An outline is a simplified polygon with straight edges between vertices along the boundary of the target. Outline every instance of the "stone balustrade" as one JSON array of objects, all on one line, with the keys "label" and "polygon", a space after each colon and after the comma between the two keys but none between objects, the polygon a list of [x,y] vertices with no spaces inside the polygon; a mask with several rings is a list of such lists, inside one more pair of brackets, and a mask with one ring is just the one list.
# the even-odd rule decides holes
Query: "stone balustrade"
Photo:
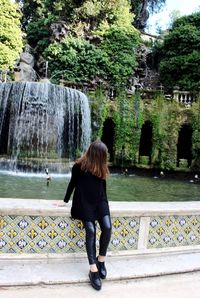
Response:
[{"label": "stone balustrade", "polygon": [[[109,251],[113,253],[118,252],[129,253],[146,253],[166,251],[176,251],[200,248],[200,202],[164,202],[160,203],[156,202],[110,202],[111,215],[112,219],[112,237],[109,247]],[[56,207],[55,204],[59,201],[24,199],[0,199],[1,204],[0,215],[0,254],[60,254],[85,252],[84,242],[85,234],[83,226],[81,221],[71,219],[70,214],[71,202],[65,207]],[[100,230],[97,230],[98,237],[97,242],[97,247],[99,242]]]},{"label": "stone balustrade", "polygon": [[194,94],[192,94],[192,93],[188,91],[184,91],[174,90],[173,93],[173,99],[182,104],[188,105],[192,105],[192,104],[195,100]]}]

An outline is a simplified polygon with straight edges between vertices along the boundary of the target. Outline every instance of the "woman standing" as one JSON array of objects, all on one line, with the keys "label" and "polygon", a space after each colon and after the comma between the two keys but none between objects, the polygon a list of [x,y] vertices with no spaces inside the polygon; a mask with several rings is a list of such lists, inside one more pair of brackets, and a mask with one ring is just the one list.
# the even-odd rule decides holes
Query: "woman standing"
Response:
[{"label": "woman standing", "polygon": [[[89,274],[91,285],[97,290],[101,290],[101,279],[105,279],[107,274],[105,263],[105,258],[111,235],[111,223],[110,214],[106,191],[106,177],[109,173],[107,162],[107,147],[102,141],[94,141],[89,147],[86,153],[82,157],[77,160],[72,168],[72,175],[65,195],[64,202],[68,202],[73,191],[74,190],[71,212],[71,214],[74,219],[78,219],[82,221],[86,232],[86,249],[90,267]],[[98,220],[101,231],[99,251],[98,257],[96,257],[96,222]]]}]

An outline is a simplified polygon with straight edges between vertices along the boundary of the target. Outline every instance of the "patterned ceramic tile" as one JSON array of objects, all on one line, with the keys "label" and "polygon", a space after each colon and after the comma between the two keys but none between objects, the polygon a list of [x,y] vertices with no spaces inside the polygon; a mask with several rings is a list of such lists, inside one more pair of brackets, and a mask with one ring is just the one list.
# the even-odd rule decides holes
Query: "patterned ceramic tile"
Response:
[{"label": "patterned ceramic tile", "polygon": [[150,222],[150,226],[148,242],[148,248],[155,248],[172,247],[192,245],[200,245],[200,215],[196,215],[194,216],[168,216],[152,217]]},{"label": "patterned ceramic tile", "polygon": [[120,218],[112,218],[112,237],[110,245],[110,250],[120,250],[137,249],[138,242],[139,228],[140,222],[139,217],[132,218],[126,217],[122,217]]},{"label": "patterned ceramic tile", "polygon": [[[0,216],[0,253],[56,253],[79,252],[85,251],[85,232],[81,221],[73,220],[69,217],[33,216]],[[109,250],[118,250],[137,249],[139,229],[139,218],[127,218],[112,218],[112,238],[110,243]],[[98,225],[97,226],[97,247],[99,242],[100,232]]]}]

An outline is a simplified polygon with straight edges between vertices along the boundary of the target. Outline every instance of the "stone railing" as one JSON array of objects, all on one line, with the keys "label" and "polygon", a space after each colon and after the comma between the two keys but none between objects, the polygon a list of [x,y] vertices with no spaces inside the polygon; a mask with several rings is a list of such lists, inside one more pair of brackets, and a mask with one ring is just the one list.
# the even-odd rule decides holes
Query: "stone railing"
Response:
[{"label": "stone railing", "polygon": [[[151,202],[146,203],[142,202],[110,202],[112,221],[112,237],[109,248],[109,252],[136,253],[146,253],[166,251],[177,251],[200,248],[200,202],[165,202],[161,203]],[[70,214],[70,203],[65,207],[55,207],[54,205],[57,201],[21,199],[0,199],[1,204],[0,215],[0,254],[28,254],[32,253],[41,254],[60,254],[85,252],[84,242],[85,234],[81,221],[71,219]],[[97,246],[100,233],[98,228],[98,232]]]},{"label": "stone railing", "polygon": [[173,99],[182,104],[189,105],[189,106],[193,104],[192,103],[196,101],[196,99],[193,93],[192,93],[188,91],[184,91],[174,90],[173,93]]}]

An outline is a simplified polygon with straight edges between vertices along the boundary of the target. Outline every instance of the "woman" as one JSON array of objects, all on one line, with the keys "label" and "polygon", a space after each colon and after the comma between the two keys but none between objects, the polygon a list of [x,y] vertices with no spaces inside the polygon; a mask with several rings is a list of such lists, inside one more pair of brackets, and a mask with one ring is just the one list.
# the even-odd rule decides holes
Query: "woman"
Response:
[{"label": "woman", "polygon": [[[97,290],[101,290],[101,279],[105,279],[107,274],[105,263],[105,258],[111,235],[111,223],[110,214],[106,191],[106,177],[109,173],[107,162],[107,147],[102,141],[94,141],[89,147],[86,153],[82,157],[77,160],[72,168],[72,175],[65,195],[64,202],[68,202],[74,189],[73,201],[72,203],[71,214],[74,219],[78,219],[82,221],[86,232],[86,249],[90,267],[89,276],[92,286]],[[98,221],[101,231],[99,252],[99,256],[96,258],[96,226],[95,221]]]}]

